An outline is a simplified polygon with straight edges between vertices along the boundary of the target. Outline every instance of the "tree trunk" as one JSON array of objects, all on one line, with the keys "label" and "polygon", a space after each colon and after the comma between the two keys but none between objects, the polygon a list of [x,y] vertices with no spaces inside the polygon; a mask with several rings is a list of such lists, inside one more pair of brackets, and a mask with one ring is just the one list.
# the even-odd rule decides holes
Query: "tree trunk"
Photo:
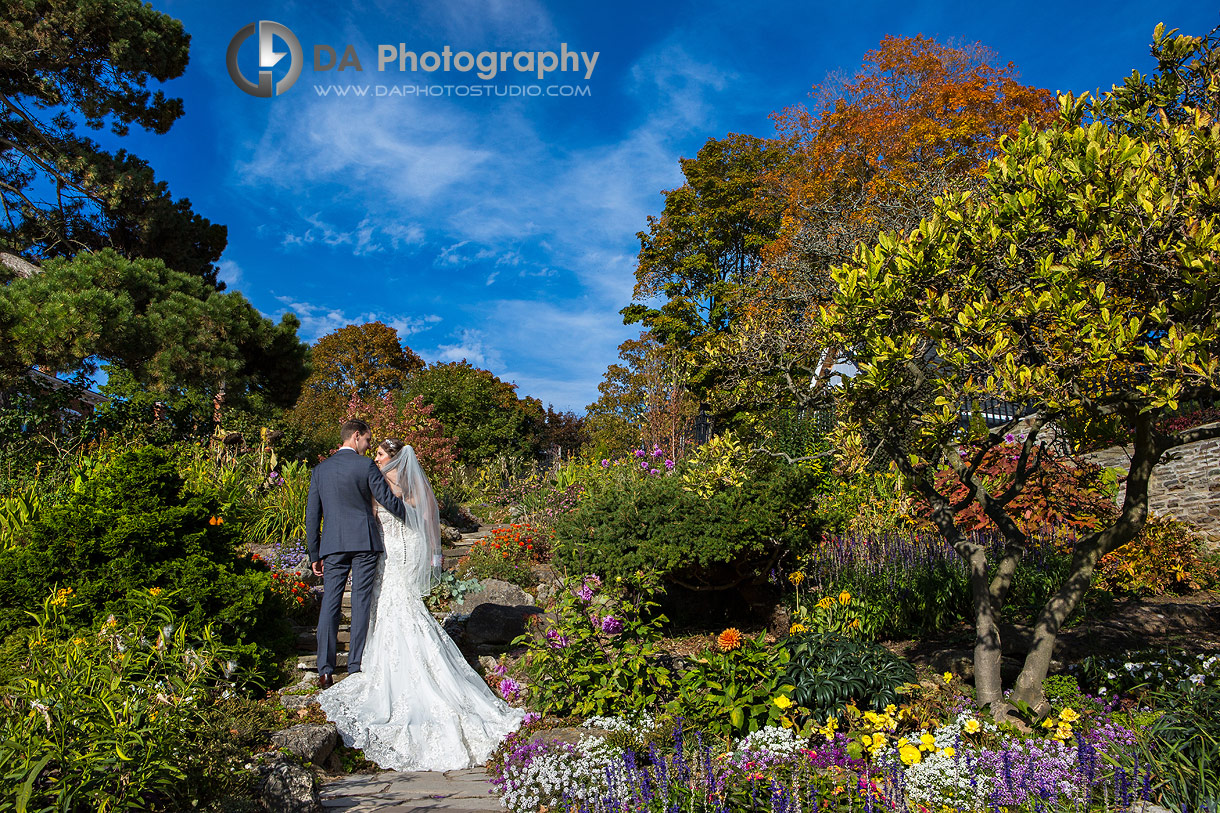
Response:
[{"label": "tree trunk", "polygon": [[976,699],[979,705],[992,705],[1002,700],[1002,684],[1000,671],[1001,655],[1001,642],[998,620],[991,597],[987,575],[986,549],[977,546],[969,555],[970,579],[975,605],[976,641],[974,651],[974,664]]},{"label": "tree trunk", "polygon": [[1096,564],[1104,555],[1135,538],[1144,526],[1148,515],[1148,489],[1153,468],[1166,447],[1159,446],[1153,433],[1150,418],[1141,417],[1136,426],[1132,462],[1126,482],[1126,491],[1121,514],[1109,527],[1088,537],[1079,543],[1075,552],[1068,578],[1042,609],[1035,624],[1033,641],[1014,689],[1013,700],[1024,702],[1043,714],[1050,709],[1041,688],[1048,671],[1059,629],[1064,621],[1090,586]]}]

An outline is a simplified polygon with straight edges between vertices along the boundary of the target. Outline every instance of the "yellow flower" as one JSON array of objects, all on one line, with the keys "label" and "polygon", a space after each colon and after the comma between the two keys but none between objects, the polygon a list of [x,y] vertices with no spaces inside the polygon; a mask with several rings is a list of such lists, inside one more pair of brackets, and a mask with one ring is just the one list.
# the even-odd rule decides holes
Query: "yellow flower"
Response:
[{"label": "yellow flower", "polygon": [[921,761],[922,757],[918,748],[910,745],[906,745],[899,748],[899,755],[902,762],[909,766],[917,764]]},{"label": "yellow flower", "polygon": [[950,683],[953,678],[953,673],[947,670],[942,676],[946,683]]},{"label": "yellow flower", "polygon": [[1055,727],[1055,721],[1051,718],[1047,718],[1041,724],[1043,728],[1049,729]]},{"label": "yellow flower", "polygon": [[786,709],[792,706],[793,702],[786,696],[781,695],[775,698],[771,701],[780,709]]},{"label": "yellow flower", "polygon": [[884,710],[887,715],[892,715],[898,710],[894,704],[888,704]]},{"label": "yellow flower", "polygon": [[805,575],[802,571],[797,571],[792,573],[788,576],[788,580],[795,586],[799,586],[805,579]]},{"label": "yellow flower", "polygon": [[952,758],[956,753],[954,747],[947,747],[943,749],[942,754],[946,757]]},{"label": "yellow flower", "polygon": [[872,735],[866,734],[862,736],[861,741],[864,746],[871,748],[873,744],[873,740]]},{"label": "yellow flower", "polygon": [[969,734],[977,733],[981,727],[980,722],[974,719],[969,719],[964,725],[964,730]]},{"label": "yellow flower", "polygon": [[742,636],[739,630],[735,628],[728,628],[721,633],[717,639],[717,643],[721,650],[726,652],[738,649],[742,644]]},{"label": "yellow flower", "polygon": [[162,593],[162,589],[158,587],[154,587],[149,589],[149,594],[155,597],[158,596]]},{"label": "yellow flower", "polygon": [[807,627],[799,622],[791,625],[789,630],[790,634],[794,634],[803,633],[807,631]]},{"label": "yellow flower", "polygon": [[920,738],[920,748],[924,750],[930,751],[934,750],[935,744],[935,737],[929,733],[925,733]]},{"label": "yellow flower", "polygon": [[1073,731],[1071,725],[1068,723],[1060,723],[1056,728],[1055,734],[1052,737],[1056,739],[1065,740],[1071,737]]},{"label": "yellow flower", "polygon": [[847,605],[851,602],[852,596],[848,591],[845,590],[840,593],[838,597],[839,603],[843,605]]},{"label": "yellow flower", "polygon": [[833,603],[833,599],[829,597],[825,597],[817,603],[818,608],[825,610],[830,608]]},{"label": "yellow flower", "polygon": [[1079,714],[1069,707],[1064,709],[1060,712],[1059,719],[1065,722],[1069,723],[1077,721],[1079,718]]}]

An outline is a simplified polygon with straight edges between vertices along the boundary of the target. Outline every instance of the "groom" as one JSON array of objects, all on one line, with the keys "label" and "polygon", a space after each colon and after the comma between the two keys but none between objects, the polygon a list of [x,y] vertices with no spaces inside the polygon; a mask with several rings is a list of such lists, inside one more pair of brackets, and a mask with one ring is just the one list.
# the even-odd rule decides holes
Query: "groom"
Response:
[{"label": "groom", "polygon": [[312,572],[323,579],[324,592],[317,628],[317,667],[319,688],[332,686],[336,658],[338,625],[344,591],[349,572],[352,580],[351,625],[347,673],[359,672],[368,627],[372,588],[379,557],[384,551],[381,525],[373,511],[372,498],[401,519],[406,519],[405,505],[393,493],[378,467],[365,454],[372,443],[371,430],[362,420],[352,420],[343,424],[340,431],[341,448],[312,471],[306,518],[306,536]]}]

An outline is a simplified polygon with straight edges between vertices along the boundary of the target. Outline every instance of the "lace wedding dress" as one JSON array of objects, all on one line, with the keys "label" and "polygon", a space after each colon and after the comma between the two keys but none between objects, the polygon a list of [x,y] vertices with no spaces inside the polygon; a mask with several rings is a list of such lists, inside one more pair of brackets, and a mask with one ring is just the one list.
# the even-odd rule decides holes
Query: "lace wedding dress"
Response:
[{"label": "lace wedding dress", "polygon": [[523,712],[502,702],[465,660],[449,636],[426,609],[421,597],[428,585],[430,564],[423,538],[379,505],[376,512],[383,526],[386,553],[379,566],[374,588],[368,636],[361,670],[320,693],[317,701],[328,718],[336,724],[345,744],[363,750],[365,756],[383,768],[401,771],[441,771],[459,769],[484,763],[494,748],[521,723]]}]

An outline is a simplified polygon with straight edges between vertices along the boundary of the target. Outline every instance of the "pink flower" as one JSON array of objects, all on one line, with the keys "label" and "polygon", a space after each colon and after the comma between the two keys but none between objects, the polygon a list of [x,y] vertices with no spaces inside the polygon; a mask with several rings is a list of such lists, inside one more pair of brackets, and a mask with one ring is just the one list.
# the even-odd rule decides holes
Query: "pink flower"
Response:
[{"label": "pink flower", "polygon": [[667,470],[671,471],[675,466],[674,460],[669,459],[664,460],[664,466]]}]

